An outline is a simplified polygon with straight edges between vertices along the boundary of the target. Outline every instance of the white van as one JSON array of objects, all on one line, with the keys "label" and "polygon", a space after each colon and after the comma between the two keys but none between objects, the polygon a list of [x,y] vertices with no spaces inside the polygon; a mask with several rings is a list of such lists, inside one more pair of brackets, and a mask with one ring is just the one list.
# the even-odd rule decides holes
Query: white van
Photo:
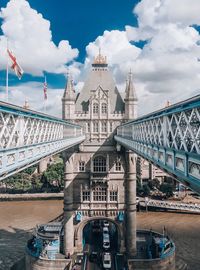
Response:
[{"label": "white van", "polygon": [[109,234],[109,230],[108,227],[103,227],[103,234]]},{"label": "white van", "polygon": [[111,269],[111,254],[109,253],[103,253],[102,261],[103,265],[103,268],[106,269]]},{"label": "white van", "polygon": [[106,251],[107,250],[110,248],[110,239],[109,234],[103,234],[103,247]]}]

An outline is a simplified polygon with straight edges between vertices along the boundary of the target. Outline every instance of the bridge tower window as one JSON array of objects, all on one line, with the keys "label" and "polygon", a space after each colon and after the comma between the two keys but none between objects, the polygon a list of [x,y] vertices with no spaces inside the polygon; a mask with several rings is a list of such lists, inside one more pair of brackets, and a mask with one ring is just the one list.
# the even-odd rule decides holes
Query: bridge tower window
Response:
[{"label": "bridge tower window", "polygon": [[107,201],[107,188],[105,187],[98,186],[94,188],[93,191],[93,201]]},{"label": "bridge tower window", "polygon": [[121,162],[119,161],[117,161],[115,165],[115,171],[121,171],[122,169]]},{"label": "bridge tower window", "polygon": [[99,123],[98,122],[94,122],[93,125],[93,132],[98,133],[99,131]]},{"label": "bridge tower window", "polygon": [[118,191],[110,191],[110,201],[115,202],[118,200]]},{"label": "bridge tower window", "polygon": [[102,131],[103,132],[107,132],[107,122],[106,121],[102,122],[101,132]]},{"label": "bridge tower window", "polygon": [[107,104],[106,103],[102,103],[102,114],[106,114],[107,112]]},{"label": "bridge tower window", "polygon": [[97,103],[94,103],[93,106],[93,112],[94,114],[98,114],[99,110],[99,107]]},{"label": "bridge tower window", "polygon": [[82,199],[85,203],[85,201],[89,202],[90,200],[90,190],[83,190],[82,193]]},{"label": "bridge tower window", "polygon": [[113,130],[113,122],[110,122],[110,132],[114,131]]},{"label": "bridge tower window", "polygon": [[89,134],[90,130],[90,123],[88,121],[87,126],[87,131]]},{"label": "bridge tower window", "polygon": [[93,172],[106,172],[107,170],[106,158],[102,156],[97,156],[99,157],[95,157],[93,161]]},{"label": "bridge tower window", "polygon": [[85,170],[85,161],[79,161],[79,170],[80,172],[84,172]]}]

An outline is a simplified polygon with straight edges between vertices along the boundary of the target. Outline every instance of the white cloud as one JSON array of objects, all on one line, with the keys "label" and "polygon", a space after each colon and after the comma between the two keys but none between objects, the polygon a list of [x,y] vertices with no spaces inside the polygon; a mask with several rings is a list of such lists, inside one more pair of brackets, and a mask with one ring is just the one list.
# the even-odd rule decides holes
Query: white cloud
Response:
[{"label": "white cloud", "polygon": [[[70,73],[72,73],[75,81],[79,83],[75,87],[79,92],[85,80],[89,69],[94,58],[98,53],[99,47],[101,48],[102,54],[107,56],[108,61],[120,90],[124,90],[126,75],[131,67],[134,74],[134,82],[139,100],[139,114],[143,114],[163,107],[167,100],[174,102],[187,98],[198,93],[200,86],[200,62],[196,59],[200,58],[200,37],[198,32],[190,25],[195,24],[200,25],[200,18],[198,12],[200,9],[200,0],[191,0],[178,0],[143,0],[135,7],[134,12],[138,20],[138,27],[126,26],[126,31],[112,30],[114,31],[104,31],[103,35],[98,37],[86,47],[87,56],[84,64],[73,61],[78,53],[76,49],[72,49],[68,41],[61,41],[58,46],[53,43],[50,28],[50,23],[34,10],[30,8],[28,2],[24,0],[11,0],[8,4],[6,8],[1,10],[1,15],[3,22],[2,28],[4,35],[9,37],[10,43],[19,60],[24,70],[32,74],[41,74],[44,70],[56,73],[66,73],[66,64],[73,60],[69,68]],[[23,84],[11,90],[10,101],[22,105],[27,95],[32,109],[43,110],[43,99],[42,84],[32,82],[29,84]],[[61,109],[61,98],[63,93],[63,89],[54,89],[48,88],[48,113],[60,115]],[[146,41],[146,45],[141,49],[134,45],[131,41],[140,41],[142,40]],[[4,50],[6,46],[5,36],[0,38],[0,50]],[[5,65],[5,59],[0,58],[0,66]],[[38,40],[40,43],[38,47]]]},{"label": "white cloud", "polygon": [[[114,31],[106,31],[93,42],[86,47],[87,55],[82,71],[79,77],[79,81],[84,81],[86,74],[92,63],[94,58],[98,53],[100,47],[102,51],[102,54],[107,56],[109,65],[113,73],[120,90],[126,89],[124,83],[128,72],[131,67],[134,75],[134,82],[139,100],[139,114],[143,114],[163,107],[167,100],[175,102],[195,94],[199,88],[200,80],[199,76],[200,72],[200,64],[197,60],[198,55],[200,55],[198,44],[199,36],[198,32],[193,28],[188,26],[179,28],[179,25],[169,23],[164,26],[161,31],[159,28],[152,28],[151,34],[155,33],[144,47],[145,48],[141,49],[130,43],[127,37],[127,33],[124,31],[112,30]],[[138,33],[141,29],[137,27]]]},{"label": "white cloud", "polygon": [[200,24],[199,9],[200,11],[200,1],[198,0],[159,0],[142,0],[135,6],[134,12],[138,18],[139,27],[141,28],[150,27],[155,28],[159,28],[168,23],[173,23],[178,24],[184,26],[195,24]]},{"label": "white cloud", "polygon": [[[8,102],[19,106],[23,106],[26,100],[28,101],[30,108],[30,109],[41,112],[45,113],[44,106],[44,99],[43,86],[43,82],[39,82],[29,81],[31,82],[24,83],[17,86],[15,86],[9,87],[9,96]],[[63,93],[63,89],[54,89],[49,85],[48,84],[47,94],[48,98],[46,102],[46,113],[54,116],[61,117],[62,107],[61,101]],[[0,96],[0,100],[7,101],[6,96],[5,87],[1,89]]]},{"label": "white cloud", "polygon": [[[134,63],[134,71],[137,83],[144,86],[138,91],[142,91],[142,97],[140,101],[141,107],[141,113],[153,110],[162,106],[164,100],[169,100],[173,103],[198,93],[200,86],[200,64],[198,60],[200,53],[200,49],[199,45],[200,35],[191,24],[200,24],[200,18],[198,12],[200,9],[200,1],[196,0],[192,1],[188,0],[178,1],[180,0],[143,0],[135,7],[134,11],[138,19],[138,27],[126,26],[127,36],[129,40],[135,41],[146,40],[147,44],[144,47],[141,53]],[[149,94],[148,107],[143,106],[147,100]]]},{"label": "white cloud", "polygon": [[101,53],[107,57],[107,61],[113,72],[116,78],[118,83],[124,83],[125,73],[129,73],[128,72],[139,55],[142,50],[133,45],[128,41],[127,36],[125,31],[114,30],[112,31],[104,31],[103,35],[98,37],[94,42],[92,42],[86,47],[87,57],[85,61],[82,73],[81,78],[82,79],[88,71],[94,59],[97,55],[99,51],[99,48],[101,48]]},{"label": "white cloud", "polygon": [[[124,89],[123,83],[130,68],[133,70],[135,87],[139,98],[139,114],[143,114],[163,107],[167,100],[174,102],[187,98],[198,93],[200,86],[200,63],[198,59],[200,55],[200,46],[199,48],[200,35],[191,24],[200,24],[200,18],[198,12],[200,9],[200,1],[196,0],[192,1],[188,0],[183,0],[180,5],[180,0],[142,0],[135,7],[134,12],[138,20],[138,27],[126,26],[126,32],[117,30],[109,31],[105,31],[102,36],[97,37],[95,41],[90,43],[86,48],[87,56],[82,72],[79,78],[82,80],[91,63],[98,52],[99,46],[102,50],[102,54],[107,56],[109,64],[114,74],[119,88]],[[146,41],[146,45],[141,49],[133,45],[132,41],[140,41],[142,40]]]},{"label": "white cloud", "polygon": [[0,15],[3,20],[1,28],[3,32],[3,36],[0,36],[0,51],[5,52],[5,54],[0,57],[0,68],[5,70],[6,62],[6,37],[9,41],[9,47],[12,49],[25,72],[34,75],[42,75],[43,71],[58,73],[66,73],[66,64],[73,60],[78,54],[78,50],[72,48],[67,40],[61,40],[57,47],[52,40],[52,34],[50,28],[50,22],[43,18],[42,14],[31,8],[27,0],[10,0],[5,8],[2,8]]}]

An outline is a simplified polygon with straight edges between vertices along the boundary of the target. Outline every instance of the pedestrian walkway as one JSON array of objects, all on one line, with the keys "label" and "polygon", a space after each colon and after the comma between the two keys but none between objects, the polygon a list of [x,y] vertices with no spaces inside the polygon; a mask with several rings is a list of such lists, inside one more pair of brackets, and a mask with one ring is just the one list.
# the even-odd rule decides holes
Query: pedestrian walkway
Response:
[{"label": "pedestrian walkway", "polygon": [[144,200],[146,201],[141,201],[139,202],[140,206],[148,208],[151,207],[159,209],[171,210],[185,212],[197,213],[200,214],[200,204],[194,203],[188,203],[190,204],[184,203],[175,202],[158,200],[149,199]]}]

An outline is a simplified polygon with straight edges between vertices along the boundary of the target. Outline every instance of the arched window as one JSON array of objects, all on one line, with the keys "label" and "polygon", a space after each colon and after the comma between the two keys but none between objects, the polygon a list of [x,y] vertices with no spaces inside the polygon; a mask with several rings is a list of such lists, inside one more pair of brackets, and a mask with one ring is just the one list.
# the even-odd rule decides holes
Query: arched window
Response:
[{"label": "arched window", "polygon": [[122,166],[120,161],[117,161],[115,165],[115,170],[117,171],[121,171],[122,170]]},{"label": "arched window", "polygon": [[102,132],[107,132],[107,122],[103,121],[105,122],[100,123],[102,124],[101,129]]},{"label": "arched window", "polygon": [[106,114],[107,112],[107,104],[106,103],[102,103],[102,107],[101,105],[102,110],[102,114]]},{"label": "arched window", "polygon": [[88,121],[87,126],[86,132],[88,132],[89,134],[90,130],[90,123]]},{"label": "arched window", "polygon": [[107,170],[106,162],[106,158],[102,156],[98,156],[94,158],[93,163],[93,171],[96,172],[106,172]]},{"label": "arched window", "polygon": [[113,124],[114,123],[110,122],[110,132],[114,131],[112,130],[113,128]]},{"label": "arched window", "polygon": [[99,108],[98,104],[96,103],[94,103],[93,106],[93,112],[94,114],[98,114]]},{"label": "arched window", "polygon": [[94,122],[93,125],[93,132],[98,133],[99,131],[99,123],[98,122]]}]

